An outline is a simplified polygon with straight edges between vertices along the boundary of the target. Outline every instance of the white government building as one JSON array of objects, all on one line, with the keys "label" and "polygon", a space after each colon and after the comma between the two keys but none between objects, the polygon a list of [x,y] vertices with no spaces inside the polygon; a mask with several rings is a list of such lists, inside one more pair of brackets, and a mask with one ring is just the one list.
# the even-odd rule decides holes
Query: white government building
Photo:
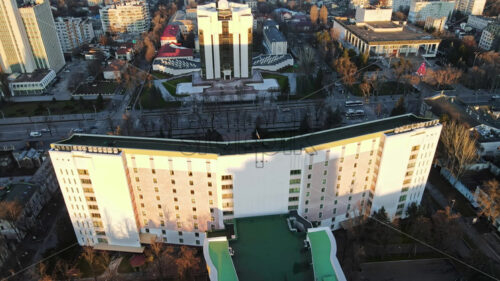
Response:
[{"label": "white government building", "polygon": [[424,119],[408,114],[289,138],[221,142],[78,134],[51,145],[50,156],[79,244],[93,246],[97,249],[138,252],[142,251],[141,243],[150,243],[152,238],[168,243],[202,246],[207,232],[222,229],[235,218],[280,214],[294,210],[313,225],[335,229],[342,227],[342,222],[361,214],[370,214],[383,207],[391,218],[404,217],[406,208],[412,203],[420,204],[442,127],[437,120]]},{"label": "white government building", "polygon": [[251,10],[248,5],[221,0],[215,3],[197,6],[197,13],[198,35],[200,47],[201,63],[202,76],[206,79],[225,79],[229,80],[233,78],[247,78],[251,76],[252,46],[252,34],[253,18]]}]

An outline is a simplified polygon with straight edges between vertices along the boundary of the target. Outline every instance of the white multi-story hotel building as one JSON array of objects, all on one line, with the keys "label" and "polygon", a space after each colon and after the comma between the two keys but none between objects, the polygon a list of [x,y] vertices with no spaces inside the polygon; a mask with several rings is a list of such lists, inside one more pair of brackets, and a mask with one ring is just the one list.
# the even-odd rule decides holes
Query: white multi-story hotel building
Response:
[{"label": "white multi-story hotel building", "polygon": [[459,11],[466,14],[473,15],[482,15],[486,2],[486,0],[456,0],[455,9],[457,11]]},{"label": "white multi-story hotel building", "polygon": [[325,226],[336,230],[346,220],[362,214],[369,214],[383,207],[391,218],[404,217],[406,208],[412,203],[420,204],[442,126],[435,120],[422,119],[409,114],[294,137],[278,139],[218,142],[97,135],[76,135],[51,145],[50,155],[79,244],[89,244],[98,249],[110,249],[122,251],[142,251],[141,243],[150,243],[152,238],[173,244],[202,245],[208,231],[221,229],[234,218],[287,213],[293,209],[315,226]]},{"label": "white multi-story hotel building", "polygon": [[500,50],[500,23],[494,22],[489,24],[488,25],[488,26],[483,30],[478,46],[483,49],[488,51],[491,50]]},{"label": "white multi-story hotel building", "polygon": [[19,8],[20,15],[24,24],[28,39],[30,44],[34,59],[38,69],[52,69],[57,73],[64,67],[65,61],[60,42],[59,42],[53,17],[49,2],[48,0],[36,0]]},{"label": "white multi-story hotel building", "polygon": [[424,22],[429,17],[437,18],[448,17],[452,14],[455,6],[455,1],[438,1],[416,0],[411,0],[409,13],[408,16],[408,21],[412,23],[420,22]]},{"label": "white multi-story hotel building", "polygon": [[126,1],[106,6],[99,11],[103,28],[103,32],[120,33],[126,32],[131,33],[142,33],[148,31],[150,27],[150,16],[147,0],[139,0],[137,1]]},{"label": "white multi-story hotel building", "polygon": [[36,68],[36,66],[23,22],[19,13],[16,2],[15,0],[4,0],[0,2],[0,67],[2,71],[6,73],[21,72],[33,72]]},{"label": "white multi-story hotel building", "polygon": [[69,17],[64,18],[58,17],[55,22],[57,33],[63,52],[69,52],[85,43],[90,42],[95,36],[92,24],[88,19],[85,19]]},{"label": "white multi-story hotel building", "polygon": [[250,76],[251,72],[252,34],[253,18],[250,7],[247,5],[220,0],[218,3],[213,3],[197,6],[197,12],[198,34],[200,49],[202,74],[205,79],[219,79],[246,78]]}]

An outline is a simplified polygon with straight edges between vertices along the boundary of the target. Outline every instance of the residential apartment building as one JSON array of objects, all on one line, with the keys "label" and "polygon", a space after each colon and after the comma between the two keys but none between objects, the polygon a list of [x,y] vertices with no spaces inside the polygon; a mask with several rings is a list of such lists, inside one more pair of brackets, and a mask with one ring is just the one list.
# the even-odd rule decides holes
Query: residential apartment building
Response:
[{"label": "residential apartment building", "polygon": [[50,155],[79,244],[89,244],[98,249],[138,252],[142,251],[141,243],[150,243],[152,239],[177,244],[202,245],[208,231],[222,229],[235,218],[287,213],[293,209],[315,226],[323,226],[338,230],[346,220],[362,214],[369,214],[384,207],[390,218],[404,217],[406,208],[413,203],[420,204],[442,126],[435,120],[423,119],[409,114],[294,137],[278,139],[219,142],[98,135],[76,135],[51,145]]},{"label": "residential apartment building", "polygon": [[252,37],[253,16],[250,8],[246,4],[242,4],[221,0],[216,3],[212,3],[204,5],[198,5],[197,10],[198,34],[200,49],[202,76],[206,79],[219,79],[246,78],[251,75]]},{"label": "residential apartment building", "polygon": [[456,0],[455,9],[457,11],[459,11],[465,14],[472,15],[482,15],[486,2],[486,0]]},{"label": "residential apartment building", "polygon": [[395,12],[408,9],[410,8],[411,0],[393,0],[392,8],[394,12]]},{"label": "residential apartment building", "polygon": [[36,65],[38,69],[51,69],[57,73],[64,67],[65,61],[60,42],[59,42],[53,17],[50,5],[48,0],[37,0],[30,3],[26,3],[18,9],[24,24],[31,47]]},{"label": "residential apartment building", "polygon": [[376,8],[369,7],[365,8],[360,8],[356,9],[355,18],[356,22],[365,22],[390,21],[392,16],[392,8]]},{"label": "residential apartment building", "polygon": [[452,15],[455,5],[455,1],[438,1],[416,0],[411,0],[409,13],[408,16],[408,21],[412,23],[423,22],[429,17],[437,18],[448,17]]},{"label": "residential apartment building", "polygon": [[0,2],[0,66],[3,72],[7,73],[20,72],[33,72],[36,68],[36,66],[24,25],[18,10],[16,0],[5,0]]},{"label": "residential apartment building", "polygon": [[58,17],[55,22],[57,33],[63,52],[70,52],[74,49],[77,48],[83,44],[88,43],[95,38],[95,36],[92,24],[89,19],[76,18],[70,17],[63,18]]},{"label": "residential apartment building", "polygon": [[491,23],[483,30],[478,46],[483,49],[488,51],[491,50],[499,51],[500,49],[500,23],[498,22],[493,22],[495,23]]},{"label": "residential apartment building", "polygon": [[103,30],[103,32],[120,33],[142,33],[148,31],[150,27],[150,17],[148,4],[146,0],[140,0],[136,1],[126,1],[106,6],[99,11],[100,13]]},{"label": "residential apartment building", "polygon": [[446,17],[439,18],[427,17],[425,21],[424,29],[433,29],[437,31],[441,31],[444,30],[444,29],[447,19]]}]

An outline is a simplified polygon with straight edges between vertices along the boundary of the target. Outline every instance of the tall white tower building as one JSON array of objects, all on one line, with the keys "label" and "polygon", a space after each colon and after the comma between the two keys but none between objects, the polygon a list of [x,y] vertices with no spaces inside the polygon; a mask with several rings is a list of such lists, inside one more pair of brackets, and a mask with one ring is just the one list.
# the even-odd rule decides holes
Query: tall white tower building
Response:
[{"label": "tall white tower building", "polygon": [[217,3],[212,3],[205,5],[201,5],[197,7],[198,33],[200,47],[202,74],[205,79],[219,79],[246,78],[251,75],[251,55],[253,18],[250,7],[246,4],[233,3],[221,0]]},{"label": "tall white tower building", "polygon": [[19,72],[33,72],[36,68],[36,66],[26,32],[15,0],[2,0],[0,3],[0,66],[2,71],[6,73]]},{"label": "tall white tower building", "polygon": [[19,10],[27,35],[37,68],[42,69],[51,69],[58,73],[65,65],[65,61],[60,42],[59,42],[54,21],[48,0],[36,0],[36,1],[26,4],[22,7]]}]

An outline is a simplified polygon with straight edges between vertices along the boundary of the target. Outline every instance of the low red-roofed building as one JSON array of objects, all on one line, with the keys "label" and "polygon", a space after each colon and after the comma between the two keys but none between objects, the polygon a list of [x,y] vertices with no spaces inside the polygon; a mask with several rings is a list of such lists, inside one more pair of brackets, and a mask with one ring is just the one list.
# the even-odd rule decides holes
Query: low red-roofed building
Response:
[{"label": "low red-roofed building", "polygon": [[180,33],[180,29],[178,25],[167,25],[164,30],[162,35],[160,39],[161,41],[161,46],[172,43],[177,44],[178,42],[178,40],[177,39]]},{"label": "low red-roofed building", "polygon": [[130,61],[133,59],[134,55],[134,53],[133,44],[129,43],[131,44],[125,43],[127,44],[123,44],[116,50],[115,55],[116,58],[119,59]]},{"label": "low red-roofed building", "polygon": [[188,48],[184,48],[180,47],[178,48],[171,45],[163,45],[158,52],[157,58],[155,59],[168,59],[189,58],[193,58],[193,50]]}]

